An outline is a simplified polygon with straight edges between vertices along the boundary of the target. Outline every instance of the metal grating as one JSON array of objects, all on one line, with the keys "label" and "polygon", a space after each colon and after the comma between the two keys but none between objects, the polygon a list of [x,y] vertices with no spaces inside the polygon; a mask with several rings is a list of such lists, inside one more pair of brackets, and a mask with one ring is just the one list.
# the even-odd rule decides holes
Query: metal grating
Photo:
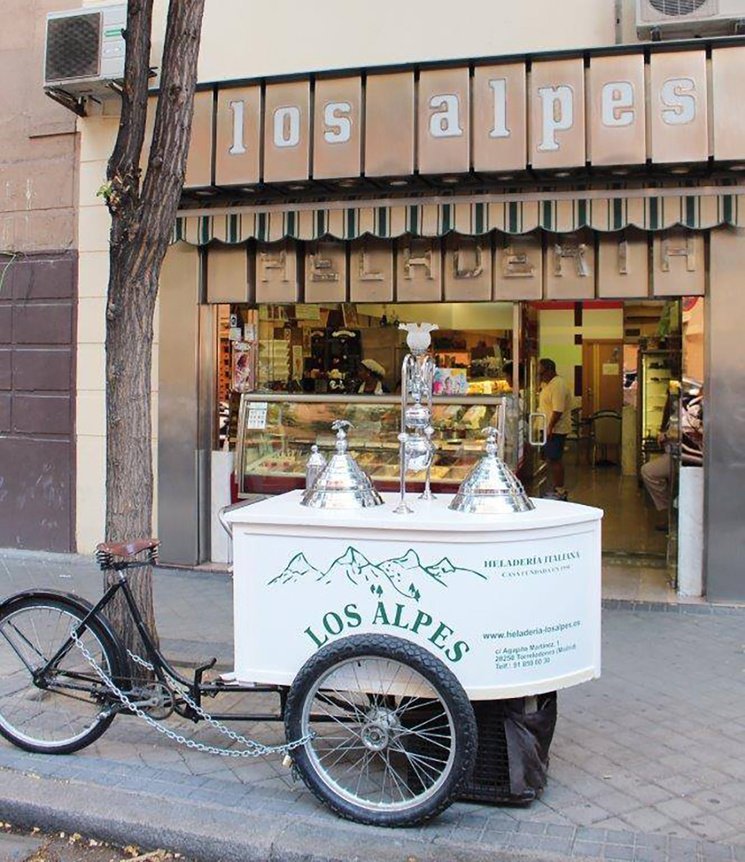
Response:
[{"label": "metal grating", "polygon": [[700,10],[707,5],[711,5],[711,0],[649,0],[650,5],[658,12],[669,17],[680,17],[690,15]]},{"label": "metal grating", "polygon": [[45,81],[50,82],[81,78],[92,78],[99,75],[100,67],[101,13],[75,15],[49,19],[47,23],[47,35]]}]

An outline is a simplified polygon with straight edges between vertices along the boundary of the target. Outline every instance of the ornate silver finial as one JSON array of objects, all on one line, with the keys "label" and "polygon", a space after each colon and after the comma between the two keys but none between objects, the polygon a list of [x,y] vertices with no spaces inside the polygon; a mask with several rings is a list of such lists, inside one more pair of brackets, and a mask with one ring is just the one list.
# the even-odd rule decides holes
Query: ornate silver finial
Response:
[{"label": "ornate silver finial", "polygon": [[437,324],[425,323],[408,323],[406,324],[399,324],[399,329],[403,330],[407,332],[406,342],[411,352],[414,356],[420,356],[426,353],[431,343],[431,332],[440,328]]},{"label": "ornate silver finial", "polygon": [[486,454],[490,457],[495,457],[498,453],[498,438],[500,433],[499,429],[493,426],[488,426],[482,429],[482,433],[486,438]]},{"label": "ornate silver finial", "polygon": [[347,440],[347,430],[354,427],[352,423],[347,420],[340,419],[334,421],[331,426],[332,430],[337,431],[336,440],[336,452],[340,454],[346,453],[348,445]]}]

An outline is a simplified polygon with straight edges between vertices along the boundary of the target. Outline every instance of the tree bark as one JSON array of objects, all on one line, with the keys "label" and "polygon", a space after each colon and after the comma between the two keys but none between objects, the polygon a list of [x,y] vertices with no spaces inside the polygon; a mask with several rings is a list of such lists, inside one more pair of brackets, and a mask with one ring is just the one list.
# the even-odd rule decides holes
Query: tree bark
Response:
[{"label": "tree bark", "polygon": [[[110,238],[110,265],[106,317],[106,408],[107,432],[106,485],[106,541],[123,541],[152,535],[153,470],[152,459],[151,378],[154,315],[160,271],[171,236],[184,178],[190,138],[201,26],[205,0],[172,0],[169,7],[159,94],[151,148],[145,178],[140,190],[140,162],[147,112],[149,60],[153,0],[129,0],[127,17],[125,75],[119,133],[108,168],[108,183],[103,192],[112,218]],[[152,635],[157,639],[153,607],[152,574],[150,568],[136,570],[130,584]],[[139,637],[121,596],[109,610],[112,622],[128,648],[142,655]]]}]

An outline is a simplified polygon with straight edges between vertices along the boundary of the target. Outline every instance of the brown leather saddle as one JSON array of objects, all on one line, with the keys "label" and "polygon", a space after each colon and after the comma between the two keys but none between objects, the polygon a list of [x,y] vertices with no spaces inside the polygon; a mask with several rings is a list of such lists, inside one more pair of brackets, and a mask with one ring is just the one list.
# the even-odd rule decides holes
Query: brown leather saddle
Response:
[{"label": "brown leather saddle", "polygon": [[154,551],[160,544],[159,539],[151,537],[152,538],[144,538],[130,541],[101,543],[97,546],[96,551],[103,554],[119,557],[133,557],[145,551]]}]

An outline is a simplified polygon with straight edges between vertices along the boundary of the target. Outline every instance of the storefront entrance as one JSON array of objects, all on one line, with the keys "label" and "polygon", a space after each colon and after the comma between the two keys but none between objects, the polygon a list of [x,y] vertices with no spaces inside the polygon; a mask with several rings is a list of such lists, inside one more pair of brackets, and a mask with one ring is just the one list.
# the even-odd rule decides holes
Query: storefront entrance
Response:
[{"label": "storefront entrance", "polygon": [[[702,470],[703,298],[614,302],[542,303],[524,304],[521,311],[523,362],[528,369],[528,397],[532,411],[539,410],[538,360],[551,359],[574,398],[571,430],[566,436],[563,460],[569,499],[604,509],[603,546],[609,591],[623,594],[628,585],[614,580],[634,578],[646,589],[645,596],[659,596],[676,587],[681,513],[685,516],[690,503],[687,477]],[[527,462],[524,478],[534,494],[551,493],[551,472],[540,457]]]},{"label": "storefront entrance", "polygon": [[[540,410],[540,359],[552,360],[572,395],[571,427],[564,444],[563,463],[569,500],[604,509],[603,552],[610,578],[642,578],[654,595],[675,587],[677,575],[680,466],[701,464],[700,406],[703,371],[703,299],[512,303],[366,304],[224,304],[212,306],[216,324],[213,447],[225,453],[234,475],[232,490],[213,491],[223,502],[301,488],[310,444],[333,448],[332,420],[345,417],[355,424],[351,449],[382,490],[395,490],[398,468],[396,443],[401,362],[406,350],[398,323],[424,320],[439,325],[432,342],[437,365],[435,422],[438,453],[432,476],[437,492],[453,493],[481,452],[480,431],[494,422],[500,400],[507,399],[510,421],[504,456],[534,496],[552,494],[551,479],[537,438],[530,441],[531,416]],[[685,425],[685,448],[672,438]],[[691,399],[694,413],[684,420]],[[609,588],[623,592],[624,582]]]}]

